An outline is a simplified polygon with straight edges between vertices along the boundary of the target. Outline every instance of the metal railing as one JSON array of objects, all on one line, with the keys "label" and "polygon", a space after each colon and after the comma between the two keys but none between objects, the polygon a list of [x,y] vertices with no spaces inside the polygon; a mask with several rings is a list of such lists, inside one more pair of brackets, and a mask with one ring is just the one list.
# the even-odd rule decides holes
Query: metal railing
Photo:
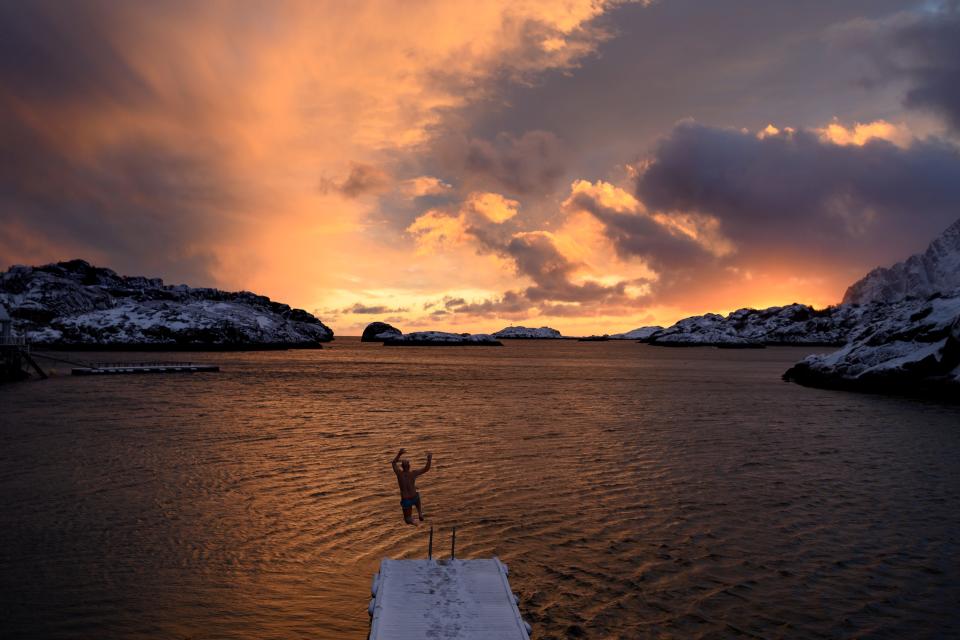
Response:
[{"label": "metal railing", "polygon": [[17,336],[0,336],[0,345],[5,346],[26,346],[27,342],[25,337]]}]

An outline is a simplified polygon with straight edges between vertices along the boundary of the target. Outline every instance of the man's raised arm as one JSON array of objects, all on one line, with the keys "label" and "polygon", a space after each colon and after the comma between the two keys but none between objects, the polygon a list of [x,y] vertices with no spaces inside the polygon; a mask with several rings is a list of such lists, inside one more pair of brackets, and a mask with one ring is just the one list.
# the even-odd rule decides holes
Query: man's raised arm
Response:
[{"label": "man's raised arm", "polygon": [[432,458],[432,453],[428,452],[427,455],[427,461],[425,466],[421,469],[417,471],[417,475],[423,474],[430,470],[431,466]]},{"label": "man's raised arm", "polygon": [[400,473],[399,469],[397,465],[401,457],[405,452],[405,448],[401,448],[391,463],[393,469],[396,473]]}]

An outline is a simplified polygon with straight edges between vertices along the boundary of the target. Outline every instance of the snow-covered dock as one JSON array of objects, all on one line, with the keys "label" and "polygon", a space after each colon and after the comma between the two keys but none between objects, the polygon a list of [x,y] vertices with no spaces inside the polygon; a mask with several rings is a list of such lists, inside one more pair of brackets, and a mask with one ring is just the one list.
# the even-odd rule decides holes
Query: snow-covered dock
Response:
[{"label": "snow-covered dock", "polygon": [[382,560],[379,571],[374,577],[370,610],[372,618],[369,640],[398,640],[434,638],[442,640],[529,640],[530,628],[522,618],[508,580],[508,568],[497,557],[482,559],[437,561],[433,560]]},{"label": "snow-covered dock", "polygon": [[140,374],[151,373],[180,373],[203,372],[219,372],[219,366],[193,363],[177,363],[149,362],[147,363],[111,363],[95,364],[88,367],[78,367],[71,370],[72,375]]}]

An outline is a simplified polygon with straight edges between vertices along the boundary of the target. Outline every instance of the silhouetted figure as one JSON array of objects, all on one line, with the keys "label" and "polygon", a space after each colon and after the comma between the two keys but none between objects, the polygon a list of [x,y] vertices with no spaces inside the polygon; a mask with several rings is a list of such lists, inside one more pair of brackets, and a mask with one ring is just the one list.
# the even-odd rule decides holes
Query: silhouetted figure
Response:
[{"label": "silhouetted figure", "polygon": [[424,520],[419,492],[418,494],[415,483],[417,477],[427,472],[431,467],[432,453],[428,452],[425,466],[421,469],[414,471],[410,471],[410,464],[408,460],[403,460],[401,464],[402,469],[398,466],[401,456],[405,453],[405,449],[401,448],[391,464],[395,473],[396,473],[401,495],[401,504],[404,520],[408,524],[416,524],[412,518],[412,507],[416,507],[420,521]]}]

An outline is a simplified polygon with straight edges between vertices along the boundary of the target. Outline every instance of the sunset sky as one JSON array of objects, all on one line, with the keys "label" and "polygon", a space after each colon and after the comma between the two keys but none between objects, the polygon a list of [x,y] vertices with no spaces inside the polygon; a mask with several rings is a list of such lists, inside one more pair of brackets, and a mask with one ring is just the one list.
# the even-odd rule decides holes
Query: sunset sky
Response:
[{"label": "sunset sky", "polygon": [[252,1],[70,2],[0,1],[0,267],[81,258],[128,275],[159,276],[172,283],[251,290],[314,313],[341,335],[356,335],[372,320],[387,320],[406,330],[495,331],[509,324],[549,325],[571,335],[622,331],[711,311],[800,302],[823,306],[839,301],[848,285],[872,268],[916,253],[960,214],[960,3],[853,0],[810,2],[788,0],[608,2],[597,0],[266,2]]}]

